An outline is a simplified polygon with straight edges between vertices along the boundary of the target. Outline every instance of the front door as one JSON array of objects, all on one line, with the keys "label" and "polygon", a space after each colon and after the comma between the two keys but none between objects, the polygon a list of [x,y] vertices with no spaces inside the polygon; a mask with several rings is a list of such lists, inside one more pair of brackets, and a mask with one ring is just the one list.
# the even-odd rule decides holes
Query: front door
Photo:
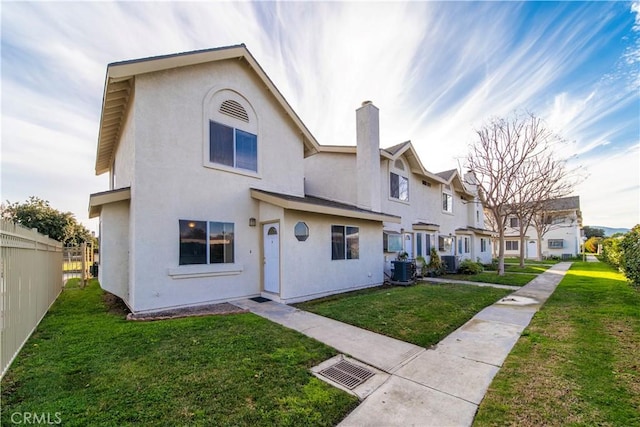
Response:
[{"label": "front door", "polygon": [[412,234],[408,233],[406,233],[404,239],[404,250],[408,255],[409,260],[414,258],[413,247],[413,243]]},{"label": "front door", "polygon": [[527,258],[532,259],[537,259],[537,242],[533,240],[529,240],[527,244]]},{"label": "front door", "polygon": [[264,266],[263,270],[264,278],[264,291],[278,294],[280,290],[280,269],[279,256],[280,252],[279,247],[279,224],[275,223],[273,224],[263,224],[263,236],[264,248],[263,252],[264,256]]}]

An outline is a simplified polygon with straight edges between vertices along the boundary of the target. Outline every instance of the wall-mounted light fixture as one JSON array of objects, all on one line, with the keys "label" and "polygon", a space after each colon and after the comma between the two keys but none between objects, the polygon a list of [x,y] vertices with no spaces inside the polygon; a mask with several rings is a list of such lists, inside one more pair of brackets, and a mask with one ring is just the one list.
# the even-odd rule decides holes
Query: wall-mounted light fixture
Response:
[{"label": "wall-mounted light fixture", "polygon": [[249,217],[249,226],[251,227],[255,227],[256,225],[256,218],[251,217],[250,219]]}]

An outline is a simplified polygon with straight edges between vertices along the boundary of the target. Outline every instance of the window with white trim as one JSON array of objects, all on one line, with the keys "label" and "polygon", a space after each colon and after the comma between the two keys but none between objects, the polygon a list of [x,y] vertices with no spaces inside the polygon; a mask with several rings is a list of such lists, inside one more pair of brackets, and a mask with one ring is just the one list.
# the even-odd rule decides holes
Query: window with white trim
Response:
[{"label": "window with white trim", "polygon": [[234,263],[234,223],[206,221],[188,220],[179,220],[179,265],[206,264]]},{"label": "window with white trim", "polygon": [[359,259],[359,228],[350,226],[338,225],[331,225],[331,243],[332,260]]},{"label": "window with white trim", "polygon": [[443,212],[452,213],[453,213],[453,196],[452,194],[450,185],[443,184],[442,189],[442,208]]},{"label": "window with white trim", "polygon": [[548,242],[548,248],[551,249],[560,249],[564,248],[564,240],[562,239],[549,239]]},{"label": "window with white trim", "polygon": [[515,251],[519,250],[519,241],[515,240],[507,240],[505,243],[505,249],[508,251]]},{"label": "window with white trim", "polygon": [[481,238],[480,241],[480,252],[485,253],[483,252],[487,252],[487,239],[483,238]]}]

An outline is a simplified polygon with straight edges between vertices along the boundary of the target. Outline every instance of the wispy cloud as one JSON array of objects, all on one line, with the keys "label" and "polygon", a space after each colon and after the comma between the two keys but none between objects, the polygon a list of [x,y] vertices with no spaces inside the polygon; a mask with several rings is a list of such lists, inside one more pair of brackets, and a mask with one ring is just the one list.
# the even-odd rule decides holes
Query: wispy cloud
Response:
[{"label": "wispy cloud", "polygon": [[[474,129],[492,115],[505,115],[519,108],[534,111],[568,139],[567,155],[577,155],[586,168],[600,160],[626,182],[638,178],[618,165],[631,166],[637,150],[612,159],[607,152],[621,153],[638,143],[640,32],[640,3],[446,2],[255,2],[158,3],[138,2],[74,2],[66,3],[2,3],[2,198],[21,199],[35,193],[86,220],[87,194],[105,189],[106,179],[92,176],[106,63],[117,61],[244,42],[316,137],[323,144],[355,144],[355,110],[363,100],[372,100],[381,110],[381,143],[388,146],[411,138],[428,169],[439,170],[456,166],[455,158],[463,157],[474,138]],[[62,183],[72,174],[79,176],[72,197]],[[41,177],[45,174],[64,178],[49,186]],[[591,177],[586,181],[601,191]]]}]

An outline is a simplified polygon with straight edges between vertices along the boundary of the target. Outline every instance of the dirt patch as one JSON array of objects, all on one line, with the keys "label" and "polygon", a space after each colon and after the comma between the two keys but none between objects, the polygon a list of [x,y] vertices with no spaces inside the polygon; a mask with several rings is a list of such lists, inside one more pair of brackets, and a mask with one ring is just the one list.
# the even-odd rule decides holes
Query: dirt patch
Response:
[{"label": "dirt patch", "polygon": [[104,303],[107,308],[108,313],[124,317],[130,313],[129,309],[122,299],[115,295],[108,292],[103,292],[102,299]]},{"label": "dirt patch", "polygon": [[126,316],[127,320],[145,321],[171,319],[175,318],[201,316],[216,315],[222,315],[244,313],[249,311],[228,303],[217,303],[219,304],[214,304],[192,307],[186,307],[167,310],[149,313],[136,314],[130,313]]}]

